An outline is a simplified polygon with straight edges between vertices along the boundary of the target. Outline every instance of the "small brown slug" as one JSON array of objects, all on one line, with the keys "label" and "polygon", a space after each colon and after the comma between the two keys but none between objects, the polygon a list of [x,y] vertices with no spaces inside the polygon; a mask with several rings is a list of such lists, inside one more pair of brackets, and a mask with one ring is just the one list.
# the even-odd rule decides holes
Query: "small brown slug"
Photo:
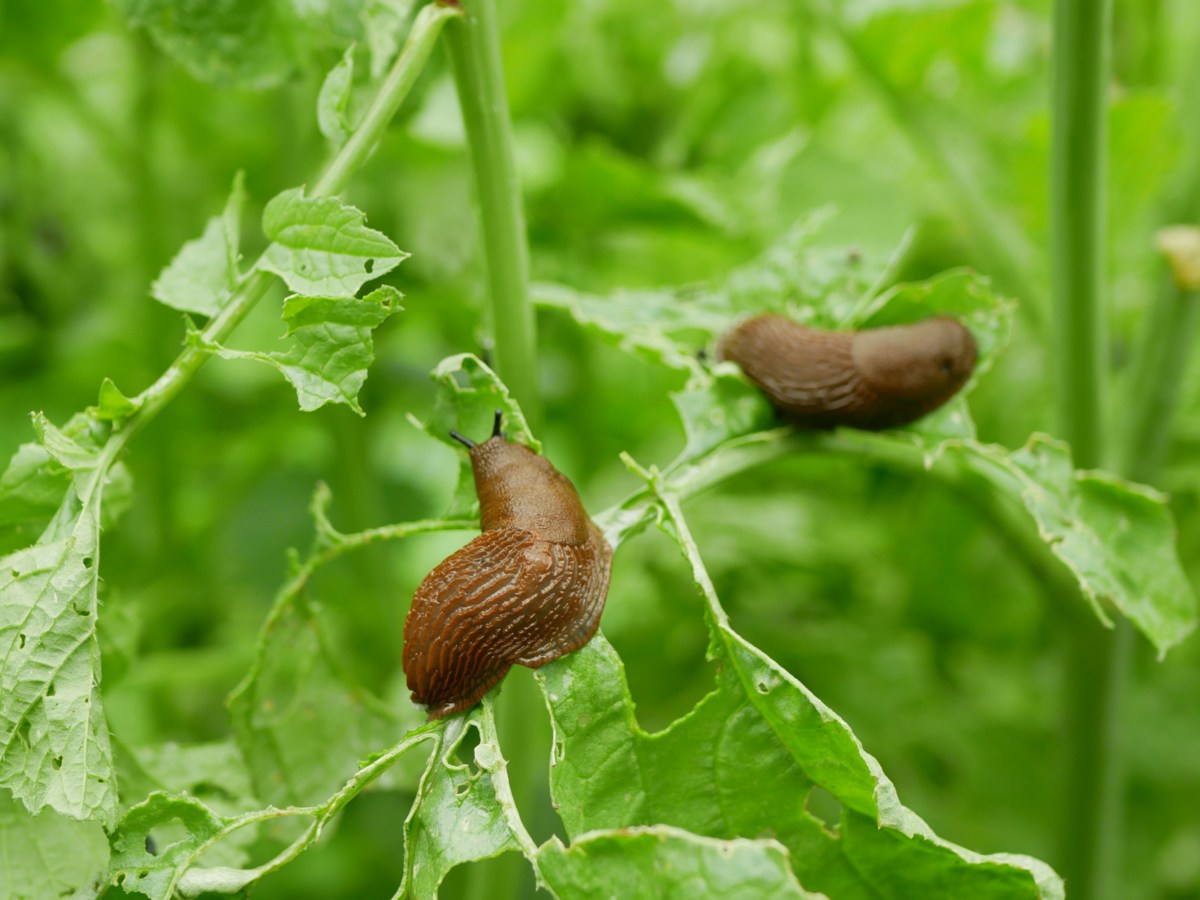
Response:
[{"label": "small brown slug", "polygon": [[975,365],[978,350],[971,332],[956,319],[940,316],[916,324],[884,327],[854,332],[833,332],[809,328],[780,315],[762,315],[742,322],[721,337],[717,358],[736,362],[751,381],[762,390],[783,417],[797,426],[818,429],[846,426],[868,430],[879,430],[911,423],[944,404],[966,383]]},{"label": "small brown slug", "polygon": [[613,551],[584,509],[573,484],[544,457],[521,444],[510,443],[501,431],[501,411],[497,411],[492,437],[478,444],[451,430],[451,436],[468,447],[481,511],[482,534],[438,565],[417,588],[405,623],[402,662],[413,701],[428,707],[431,720],[474,706],[516,663],[533,669],[583,646],[596,632],[608,589]]}]

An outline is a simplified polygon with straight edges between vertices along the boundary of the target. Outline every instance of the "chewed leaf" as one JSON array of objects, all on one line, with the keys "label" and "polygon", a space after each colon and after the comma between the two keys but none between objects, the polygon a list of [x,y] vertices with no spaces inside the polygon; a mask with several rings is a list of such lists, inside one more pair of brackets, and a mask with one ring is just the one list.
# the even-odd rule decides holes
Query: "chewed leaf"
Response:
[{"label": "chewed leaf", "polygon": [[151,294],[161,303],[184,312],[213,316],[228,302],[240,277],[238,267],[241,213],[245,198],[243,173],[238,172],[222,215],[210,218],[201,237],[186,243],[151,287]]},{"label": "chewed leaf", "polygon": [[[506,764],[499,747],[489,700],[482,707],[448,727],[422,778],[412,808],[404,825],[404,878],[396,897],[434,897],[446,874],[459,863],[490,858],[510,850],[522,851],[532,858],[534,849],[520,821],[507,779]],[[472,766],[459,761],[460,747],[471,728],[480,735],[472,753]]]},{"label": "chewed leaf", "polygon": [[1151,640],[1162,655],[1196,628],[1197,602],[1175,550],[1175,526],[1165,497],[1150,489],[1102,472],[1080,472],[1073,470],[1067,445],[1036,434],[1028,444],[1009,458],[1006,467],[1020,482],[1022,500],[1054,554],[1072,571],[1102,620],[1108,621],[1104,604],[1110,602]]},{"label": "chewed leaf", "polygon": [[352,298],[366,282],[382,276],[408,257],[385,235],[366,226],[364,213],[333,197],[307,198],[302,187],[283,191],[268,203],[263,213],[263,231],[272,242],[259,262],[260,268],[278,274],[296,294],[332,298]]},{"label": "chewed leaf", "polygon": [[[846,723],[807,688],[731,629],[676,500],[653,472],[648,474],[661,527],[680,547],[706,604],[711,658],[718,664],[715,690],[662,733],[648,735],[637,724],[620,660],[601,636],[576,653],[545,666],[537,675],[552,715],[557,752],[551,776],[553,795],[573,845],[587,846],[590,831],[661,823],[722,840],[771,834],[790,851],[790,865],[801,886],[832,896],[894,896],[1020,898],[1043,900],[1062,897],[1062,884],[1048,867],[1032,858],[1003,854],[984,857],[943,840],[897,799],[895,788]],[[840,822],[824,823],[807,810],[808,799],[817,785],[841,803]]]},{"label": "chewed leaf", "polygon": [[[111,873],[114,883],[119,883],[126,892],[136,892],[155,900],[168,900],[174,895],[178,880],[183,870],[205,842],[217,834],[227,822],[198,800],[185,795],[174,796],[163,792],[153,792],[146,799],[128,811],[111,837]],[[172,833],[182,825],[183,836],[165,844],[156,829],[172,828]]]},{"label": "chewed leaf", "polygon": [[566,847],[555,837],[540,848],[536,859],[543,878],[560,896],[617,897],[684,896],[698,900],[759,900],[763,898],[816,898],[822,896],[805,892],[790,869],[787,850],[775,840],[716,840],[664,825],[592,832]]},{"label": "chewed leaf", "polygon": [[[111,825],[116,816],[116,791],[111,747],[99,691],[100,664],[96,633],[99,528],[97,495],[73,515],[65,510],[39,543],[0,558],[0,649],[6,658],[0,676],[0,781],[34,813],[47,806],[76,819],[96,818]],[[79,506],[71,490],[63,507]]]},{"label": "chewed leaf", "polygon": [[313,411],[328,403],[343,403],[362,416],[358,395],[374,359],[372,331],[398,309],[399,292],[385,285],[362,298],[291,296],[284,302],[283,317],[287,325],[286,350],[274,352],[239,351],[215,346],[213,351],[225,359],[247,359],[263,362],[276,367],[296,390],[300,410]]}]

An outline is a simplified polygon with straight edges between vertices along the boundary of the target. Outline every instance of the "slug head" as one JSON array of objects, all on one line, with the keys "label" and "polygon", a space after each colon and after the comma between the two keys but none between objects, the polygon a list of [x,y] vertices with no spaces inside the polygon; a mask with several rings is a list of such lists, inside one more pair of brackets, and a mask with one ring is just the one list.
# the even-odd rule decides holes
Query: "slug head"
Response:
[{"label": "slug head", "polygon": [[506,527],[518,528],[530,532],[536,539],[556,543],[576,545],[587,543],[589,520],[573,484],[554,468],[548,460],[522,444],[509,442],[501,429],[502,412],[497,409],[492,436],[484,442],[476,443],[452,430],[451,436],[468,447],[481,511],[481,527],[484,532]]},{"label": "slug head", "polygon": [[915,324],[866,330],[855,334],[852,349],[855,365],[864,379],[876,393],[915,410],[931,411],[954,395],[969,379],[977,360],[977,347],[971,332],[957,320],[947,317],[938,317]]}]

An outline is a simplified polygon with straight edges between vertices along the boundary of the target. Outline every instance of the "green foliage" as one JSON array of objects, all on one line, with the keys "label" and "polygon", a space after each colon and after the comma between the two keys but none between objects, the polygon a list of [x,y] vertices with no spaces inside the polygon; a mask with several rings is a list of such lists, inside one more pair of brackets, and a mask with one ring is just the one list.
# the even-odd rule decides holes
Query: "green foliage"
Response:
[{"label": "green foliage", "polygon": [[[1157,490],[1073,465],[1070,447],[1052,436],[1045,328],[1045,9],[983,1],[859,5],[842,17],[830,4],[503,3],[503,51],[542,331],[536,367],[547,423],[536,435],[491,362],[505,356],[488,342],[464,141],[449,74],[435,54],[424,75],[392,68],[414,6],[406,0],[265,4],[114,0],[108,15],[58,2],[39,12],[0,5],[0,99],[22,112],[0,130],[0,443],[0,815],[0,897],[237,894],[261,896],[614,896],[902,898],[1062,897],[1055,837],[1061,634],[1127,618],[1145,638],[1131,695],[1131,860],[1121,897],[1190,896],[1200,729],[1183,711],[1200,686],[1190,634],[1196,620],[1195,377],[1180,392],[1182,430]],[[482,438],[499,409],[509,436],[547,454],[573,481],[617,552],[602,634],[535,673],[553,731],[550,758],[530,754],[504,727],[533,733],[546,715],[496,702],[426,725],[398,667],[405,605],[422,576],[478,526],[469,460],[448,430]],[[733,321],[766,310],[837,330],[958,316],[976,335],[980,362],[964,394],[927,419],[890,433],[792,433],[715,347]],[[1176,168],[1197,154],[1173,106],[1200,17],[1175,9],[1179,31],[1145,39],[1162,59],[1158,79],[1113,100],[1114,360],[1121,366],[1160,275],[1148,236]],[[268,370],[224,360],[264,362],[291,383],[304,416],[263,385]],[[363,114],[382,95],[387,115]]]}]

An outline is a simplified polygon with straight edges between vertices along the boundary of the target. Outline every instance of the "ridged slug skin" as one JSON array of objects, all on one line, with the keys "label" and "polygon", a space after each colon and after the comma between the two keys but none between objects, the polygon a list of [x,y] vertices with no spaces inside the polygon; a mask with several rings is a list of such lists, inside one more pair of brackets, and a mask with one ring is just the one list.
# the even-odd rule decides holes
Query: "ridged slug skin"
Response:
[{"label": "ridged slug skin", "polygon": [[571,482],[543,457],[499,433],[499,413],[492,438],[477,445],[454,435],[468,445],[481,513],[482,534],[438,565],[418,587],[405,623],[402,661],[413,701],[427,706],[431,720],[474,706],[516,663],[533,669],[583,646],[596,632],[608,589],[613,551],[587,515]]},{"label": "ridged slug skin", "polygon": [[809,328],[780,315],[763,315],[744,321],[721,338],[717,357],[736,362],[750,380],[762,390],[785,419],[802,427],[819,429],[845,426],[874,431],[908,424],[942,406],[967,382],[977,359],[977,347],[970,330],[952,317],[936,317],[916,324],[884,327],[856,332],[833,332]]}]

